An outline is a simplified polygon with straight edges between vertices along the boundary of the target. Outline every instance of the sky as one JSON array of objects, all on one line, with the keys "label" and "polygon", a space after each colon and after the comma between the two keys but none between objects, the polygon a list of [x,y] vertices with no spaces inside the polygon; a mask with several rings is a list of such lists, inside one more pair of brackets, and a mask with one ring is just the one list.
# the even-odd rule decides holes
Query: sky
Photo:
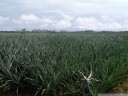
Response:
[{"label": "sky", "polygon": [[74,31],[93,30],[100,31],[104,30],[113,31],[123,31],[128,30],[128,0],[1,0],[0,3],[0,30],[16,30],[20,29],[25,28],[29,30],[37,29],[46,30],[59,30]]}]

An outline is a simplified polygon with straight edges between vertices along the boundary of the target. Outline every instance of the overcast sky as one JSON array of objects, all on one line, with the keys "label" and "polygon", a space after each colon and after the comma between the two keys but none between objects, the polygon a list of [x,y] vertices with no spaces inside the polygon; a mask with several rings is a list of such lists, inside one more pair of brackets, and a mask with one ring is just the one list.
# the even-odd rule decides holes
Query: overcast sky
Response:
[{"label": "overcast sky", "polygon": [[1,0],[0,3],[0,30],[13,30],[25,28],[28,29],[40,29],[59,30],[114,30],[118,31],[128,30],[128,0]]}]

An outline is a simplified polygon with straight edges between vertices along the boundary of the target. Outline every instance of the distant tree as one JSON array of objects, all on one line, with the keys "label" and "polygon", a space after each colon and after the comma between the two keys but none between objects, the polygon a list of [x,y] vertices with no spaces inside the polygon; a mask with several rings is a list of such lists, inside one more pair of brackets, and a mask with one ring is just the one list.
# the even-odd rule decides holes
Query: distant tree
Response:
[{"label": "distant tree", "polygon": [[32,32],[41,32],[43,30],[39,29],[33,29]]},{"label": "distant tree", "polygon": [[28,31],[24,28],[20,30],[23,32],[25,32]]}]

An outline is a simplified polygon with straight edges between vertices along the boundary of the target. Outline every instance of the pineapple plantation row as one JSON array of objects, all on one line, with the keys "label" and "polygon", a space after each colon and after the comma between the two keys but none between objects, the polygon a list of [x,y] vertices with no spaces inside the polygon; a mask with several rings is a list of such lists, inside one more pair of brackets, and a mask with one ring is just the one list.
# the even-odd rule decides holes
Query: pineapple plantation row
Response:
[{"label": "pineapple plantation row", "polygon": [[[98,93],[107,93],[114,92],[113,88],[117,87],[119,83],[121,83],[128,78],[128,33],[38,33],[0,33],[0,92],[1,96],[97,96]],[[127,92],[127,89],[124,89],[124,92]]]}]

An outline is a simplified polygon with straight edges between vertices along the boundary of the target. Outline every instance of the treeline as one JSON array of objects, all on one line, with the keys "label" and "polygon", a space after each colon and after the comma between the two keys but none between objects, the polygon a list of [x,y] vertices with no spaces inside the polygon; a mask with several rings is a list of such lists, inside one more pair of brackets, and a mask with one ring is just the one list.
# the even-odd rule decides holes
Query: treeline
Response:
[{"label": "treeline", "polygon": [[73,31],[59,30],[45,30],[37,29],[29,30],[25,29],[21,29],[21,30],[7,31],[0,31],[0,33],[6,33],[4,32],[8,33],[7,32],[11,33],[24,32],[79,32],[83,33],[84,32],[88,32],[90,33],[97,32],[107,33],[110,32],[108,33],[112,32],[110,33],[119,32],[128,32],[128,31],[95,31],[91,30],[77,31]]}]

